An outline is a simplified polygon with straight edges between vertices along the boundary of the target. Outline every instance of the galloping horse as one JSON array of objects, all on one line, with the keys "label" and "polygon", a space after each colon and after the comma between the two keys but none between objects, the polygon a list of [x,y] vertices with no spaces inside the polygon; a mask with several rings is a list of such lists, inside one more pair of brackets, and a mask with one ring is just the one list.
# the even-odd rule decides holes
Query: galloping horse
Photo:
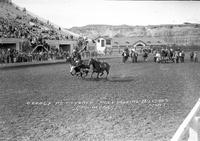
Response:
[{"label": "galloping horse", "polygon": [[104,73],[105,70],[107,74],[106,79],[108,75],[110,70],[110,65],[106,62],[100,62],[92,58],[89,60],[89,66],[92,65],[93,67],[93,71],[91,75],[92,78],[93,74],[93,73],[97,73],[97,78],[99,78],[99,73],[101,77]]},{"label": "galloping horse", "polygon": [[76,76],[80,76],[83,77],[87,76],[87,75],[89,72],[90,67],[87,65],[83,64],[77,65],[77,64],[72,57],[68,57],[65,59],[67,60],[65,61],[70,63],[70,72],[73,77],[76,73]]}]

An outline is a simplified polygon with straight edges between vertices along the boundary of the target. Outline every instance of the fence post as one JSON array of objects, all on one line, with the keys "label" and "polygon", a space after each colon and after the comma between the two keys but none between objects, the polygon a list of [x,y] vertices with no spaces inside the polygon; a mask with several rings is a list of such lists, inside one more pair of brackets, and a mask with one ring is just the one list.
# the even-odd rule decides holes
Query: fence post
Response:
[{"label": "fence post", "polygon": [[199,125],[200,117],[194,117],[189,130],[189,136],[188,141],[200,141],[200,136],[199,129],[200,123]]}]

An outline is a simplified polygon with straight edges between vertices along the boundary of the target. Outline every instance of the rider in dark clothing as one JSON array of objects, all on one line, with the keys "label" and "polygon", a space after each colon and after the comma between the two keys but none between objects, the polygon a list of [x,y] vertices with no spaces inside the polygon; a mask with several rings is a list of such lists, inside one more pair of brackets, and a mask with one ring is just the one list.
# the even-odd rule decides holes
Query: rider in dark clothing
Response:
[{"label": "rider in dark clothing", "polygon": [[82,63],[81,54],[80,53],[86,50],[86,45],[83,49],[78,51],[78,49],[73,50],[72,54],[72,58],[76,64],[76,66],[80,66]]}]

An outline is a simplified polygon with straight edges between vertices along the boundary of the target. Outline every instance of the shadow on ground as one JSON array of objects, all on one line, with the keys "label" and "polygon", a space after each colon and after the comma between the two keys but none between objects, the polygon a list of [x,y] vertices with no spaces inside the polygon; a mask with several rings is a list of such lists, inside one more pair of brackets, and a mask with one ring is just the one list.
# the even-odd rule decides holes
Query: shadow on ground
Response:
[{"label": "shadow on ground", "polygon": [[118,76],[112,76],[114,77],[110,77],[108,80],[108,81],[113,82],[129,82],[134,81],[134,77],[130,76],[124,76],[126,77]]},{"label": "shadow on ground", "polygon": [[116,82],[129,82],[134,81],[134,77],[130,76],[123,77],[119,76],[111,76],[113,77],[104,78],[106,77],[100,78],[84,78],[84,80],[89,81],[101,81]]}]

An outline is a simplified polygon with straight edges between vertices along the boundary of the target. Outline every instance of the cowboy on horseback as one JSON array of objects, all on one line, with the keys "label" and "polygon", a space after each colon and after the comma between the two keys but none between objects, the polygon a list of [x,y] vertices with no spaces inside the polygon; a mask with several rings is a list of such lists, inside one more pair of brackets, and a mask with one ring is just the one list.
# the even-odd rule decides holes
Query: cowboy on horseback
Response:
[{"label": "cowboy on horseback", "polygon": [[80,66],[82,64],[81,53],[81,52],[86,51],[86,45],[83,49],[79,50],[77,48],[73,50],[72,55],[71,56],[74,61],[76,66]]},{"label": "cowboy on horseback", "polygon": [[81,58],[81,54],[80,53],[84,51],[85,49],[86,51],[86,45],[83,49],[79,50],[77,48],[73,50],[71,55],[69,57],[68,56],[66,61],[70,63],[70,72],[73,76],[75,73],[78,77],[80,74],[81,78],[83,74],[84,75],[85,74],[86,76],[89,71],[87,70],[89,69],[88,65],[85,65],[82,60]]}]

